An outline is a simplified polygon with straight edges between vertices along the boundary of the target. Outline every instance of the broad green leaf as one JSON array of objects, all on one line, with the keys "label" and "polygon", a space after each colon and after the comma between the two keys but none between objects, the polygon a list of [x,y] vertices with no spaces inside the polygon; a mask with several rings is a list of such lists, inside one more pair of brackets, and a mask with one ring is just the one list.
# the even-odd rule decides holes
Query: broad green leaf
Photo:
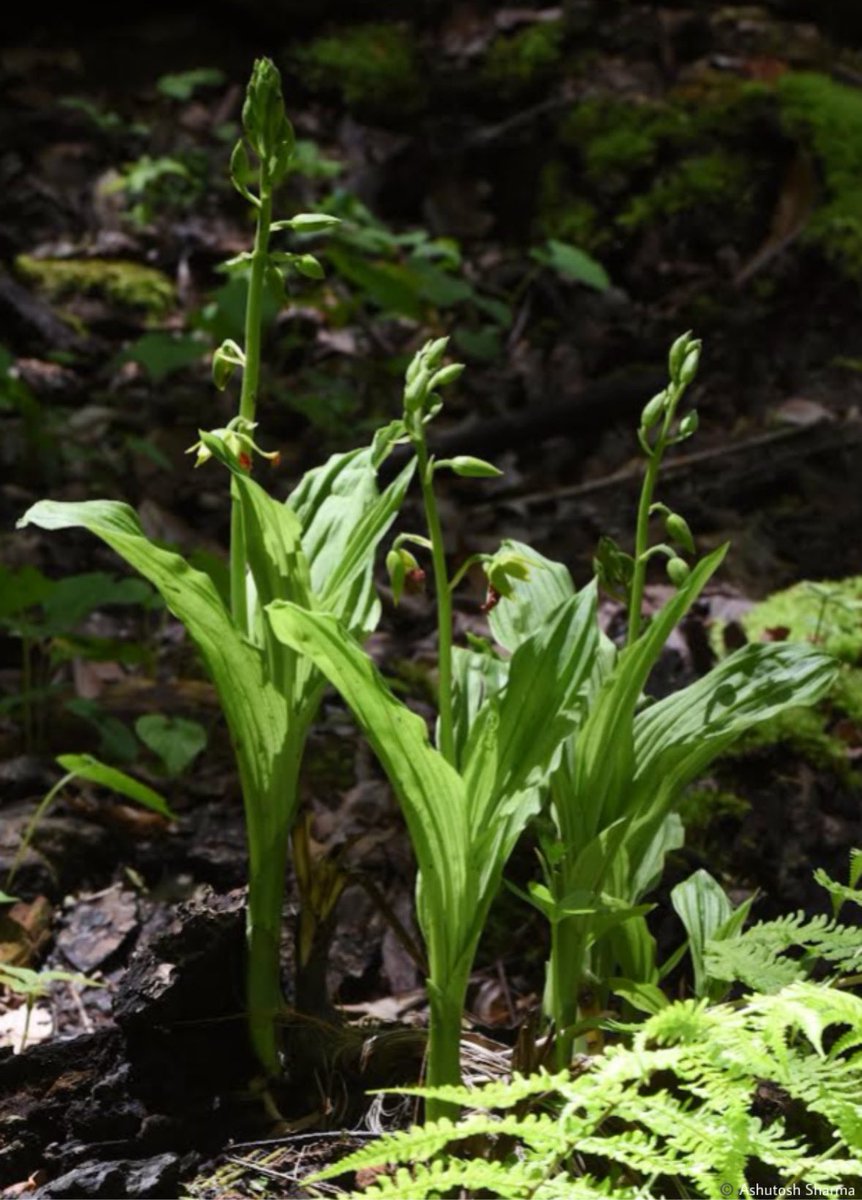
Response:
[{"label": "broad green leaf", "polygon": [[226,449],[222,439],[202,431],[201,441],[214,457],[231,472],[242,507],[247,557],[260,605],[264,606],[274,600],[293,600],[305,607],[312,606],[309,567],[302,545],[300,522],[292,510],[274,499],[244,470]]},{"label": "broad green leaf", "polygon": [[610,280],[603,266],[596,260],[576,246],[553,239],[549,239],[545,246],[532,251],[532,257],[544,265],[548,266],[564,277],[586,285],[600,291],[606,291],[610,286]]},{"label": "broad green leaf", "polygon": [[747,645],[716,666],[707,676],[645,710],[635,720],[633,782],[629,802],[638,826],[630,851],[636,855],[685,785],[698,776],[710,762],[750,728],[788,708],[813,703],[828,691],[837,670],[834,660],[809,646],[789,643],[776,643],[768,645]]},{"label": "broad green leaf", "polygon": [[326,464],[307,473],[286,502],[300,520],[303,545],[310,567],[312,589],[319,598],[321,607],[342,618],[357,635],[367,632],[376,624],[379,607],[373,587],[373,558],[375,549],[398,513],[415,466],[412,460],[381,495],[377,490],[376,476],[381,457],[373,446],[331,457]]},{"label": "broad green leaf", "polygon": [[453,647],[453,694],[454,729],[457,764],[462,770],[465,766],[464,754],[472,728],[479,713],[486,702],[499,694],[505,685],[508,677],[508,663],[494,654],[490,647],[485,649]]},{"label": "broad green leaf", "polygon": [[685,842],[685,831],[681,820],[676,813],[669,813],[660,823],[652,839],[637,856],[632,857],[633,869],[625,868],[627,878],[614,881],[620,884],[619,894],[627,896],[630,900],[637,900],[657,886],[664,871],[665,859],[668,852],[681,848]]},{"label": "broad green leaf", "polygon": [[8,621],[12,624],[16,624],[15,617],[44,602],[56,585],[35,568],[28,565],[15,572],[0,564],[0,621]]},{"label": "broad green leaf", "polygon": [[179,776],[194,760],[207,745],[207,733],[204,727],[197,721],[160,714],[146,714],[137,719],[134,729],[141,741],[160,758],[169,776]]},{"label": "broad green leaf", "polygon": [[287,742],[287,711],[285,702],[266,677],[262,654],[238,634],[209,576],[191,568],[179,555],[152,544],[146,537],[133,510],[125,504],[107,501],[71,503],[42,501],[33,506],[18,523],[19,528],[31,523],[48,530],[82,527],[97,535],[158,589],[170,610],[183,622],[198,647],[218,691],[237,752],[247,803],[261,805],[249,814],[249,820],[266,823],[271,813],[264,800],[275,790],[280,793],[280,776],[284,759],[293,753]]},{"label": "broad green leaf", "polygon": [[623,998],[633,1007],[638,1010],[652,1015],[660,1012],[669,1005],[669,1001],[659,987],[652,983],[638,981],[620,978],[611,978],[608,983],[612,991]]},{"label": "broad green leaf", "polygon": [[577,736],[571,790],[566,794],[555,788],[558,804],[570,806],[581,829],[580,840],[585,840],[630,811],[630,785],[634,770],[633,726],[635,710],[648,677],[670,634],[696,599],[725,556],[727,546],[722,546],[695,566],[686,582],[655,616],[646,630],[633,645],[619,655],[613,669],[598,692],[586,721]]},{"label": "broad green leaf", "polygon": [[564,565],[549,559],[527,545],[508,538],[500,546],[531,562],[528,580],[512,580],[512,596],[496,606],[489,615],[489,623],[494,637],[501,646],[512,652],[560,607],[575,594],[575,588],[568,570]]},{"label": "broad green leaf", "polygon": [[424,721],[394,697],[373,663],[343,625],[332,615],[305,611],[292,604],[275,602],[266,609],[274,631],[292,649],[311,658],[345,700],[385,770],[402,807],[421,872],[420,919],[433,959],[453,966],[459,951],[458,932],[464,929],[472,913],[472,888],[467,871],[468,828],[466,802],[462,780],[431,745]]},{"label": "broad green leaf", "polygon": [[136,802],[149,809],[169,818],[174,816],[165,799],[151,788],[121,771],[105,764],[88,754],[67,754],[56,757],[58,764],[68,773],[107,788]]},{"label": "broad green leaf", "polygon": [[579,696],[591,672],[598,638],[595,585],[590,586],[570,599],[517,648],[510,662],[508,681],[499,703],[499,736],[502,748],[494,791],[506,795],[544,783],[556,764],[562,741],[573,729],[580,715]]},{"label": "broad green leaf", "polygon": [[694,994],[699,997],[704,996],[708,979],[704,959],[706,942],[714,938],[718,930],[732,916],[733,908],[723,888],[707,871],[700,869],[676,886],[670,894],[672,904],[687,932],[694,975]]}]

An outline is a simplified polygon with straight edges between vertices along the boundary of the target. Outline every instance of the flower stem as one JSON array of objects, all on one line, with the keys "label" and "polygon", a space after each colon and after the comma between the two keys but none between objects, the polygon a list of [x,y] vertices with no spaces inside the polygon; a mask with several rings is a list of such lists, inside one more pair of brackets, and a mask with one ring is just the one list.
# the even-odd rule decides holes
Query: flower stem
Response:
[{"label": "flower stem", "polygon": [[[260,206],[257,210],[257,221],[246,308],[245,327],[244,363],[239,415],[249,421],[254,423],[259,382],[262,338],[262,310],[272,211],[272,191],[261,167],[260,182]],[[237,627],[244,633],[248,633],[248,615],[246,591],[246,561],[245,536],[237,486],[232,482],[230,561],[231,608]]]},{"label": "flower stem", "polygon": [[658,437],[649,454],[648,463],[642,486],[637,517],[634,563],[628,615],[627,647],[633,645],[640,633],[641,627],[643,599],[648,558],[649,522],[655,488],[677,406],[685,387],[679,386],[672,391],[664,416]]},{"label": "flower stem", "polygon": [[414,439],[427,525],[432,546],[432,559],[435,583],[438,623],[438,670],[439,750],[450,764],[455,765],[455,750],[452,681],[452,603],[450,586],[446,567],[444,542],[439,513],[433,488],[433,471],[423,436]]}]

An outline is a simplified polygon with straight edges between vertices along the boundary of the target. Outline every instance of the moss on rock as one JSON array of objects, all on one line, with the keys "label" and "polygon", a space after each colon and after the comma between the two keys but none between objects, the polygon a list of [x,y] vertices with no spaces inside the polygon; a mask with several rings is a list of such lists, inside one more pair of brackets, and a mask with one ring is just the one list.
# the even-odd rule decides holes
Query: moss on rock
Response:
[{"label": "moss on rock", "polygon": [[564,30],[562,20],[545,22],[537,22],[513,34],[500,33],[490,44],[482,68],[483,80],[505,95],[511,96],[518,95],[546,81],[562,61]]},{"label": "moss on rock", "polygon": [[629,230],[637,230],[659,219],[666,219],[695,208],[712,211],[733,204],[739,206],[745,201],[749,176],[747,162],[743,157],[718,149],[710,153],[686,158],[658,177],[648,191],[633,198],[618,217],[619,227]]},{"label": "moss on rock", "polygon": [[805,581],[775,593],[749,610],[742,618],[741,622],[749,641],[760,641],[777,635],[788,640],[814,642],[846,663],[856,664],[862,661],[862,575],[841,580],[813,582]]},{"label": "moss on rock", "polygon": [[812,152],[822,172],[824,196],[812,215],[805,234],[806,239],[819,245],[828,257],[854,276],[862,276],[862,92],[821,74],[801,72],[787,74],[779,81],[778,92],[783,122],[790,133]]},{"label": "moss on rock", "polygon": [[295,50],[292,57],[300,78],[312,89],[339,94],[346,105],[359,110],[413,112],[422,104],[425,94],[415,41],[405,27],[395,22],[377,22],[341,28],[337,35],[319,37]]},{"label": "moss on rock", "polygon": [[33,283],[52,299],[62,299],[75,295],[97,295],[121,307],[142,311],[153,317],[164,316],[176,303],[175,288],[167,276],[157,269],[127,260],[34,258],[28,255],[20,255],[16,260],[16,268],[23,278]]}]

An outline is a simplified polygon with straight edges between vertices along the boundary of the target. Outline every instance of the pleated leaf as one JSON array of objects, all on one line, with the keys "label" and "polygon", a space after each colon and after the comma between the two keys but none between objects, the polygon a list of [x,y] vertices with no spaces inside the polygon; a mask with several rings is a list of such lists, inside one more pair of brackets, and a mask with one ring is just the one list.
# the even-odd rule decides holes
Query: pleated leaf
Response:
[{"label": "pleated leaf", "polygon": [[[470,901],[472,885],[467,872],[468,826],[463,780],[430,743],[425,723],[394,696],[371,660],[338,619],[328,614],[305,611],[290,603],[275,603],[267,611],[275,634],[295,651],[309,657],[345,700],[381,763],[401,804],[421,873],[420,918],[433,959],[453,965],[459,952],[458,933],[464,928],[473,906]],[[442,953],[433,955],[435,945]]]},{"label": "pleated leaf", "polygon": [[236,749],[246,796],[268,797],[278,776],[278,765],[284,752],[287,724],[287,707],[268,678],[262,653],[239,635],[209,575],[193,568],[180,556],[149,542],[134,511],[128,505],[110,501],[67,503],[45,500],[31,507],[17,525],[21,528],[31,523],[49,531],[83,527],[100,538],[159,590],[168,608],[185,626],[198,647],[219,695]]}]

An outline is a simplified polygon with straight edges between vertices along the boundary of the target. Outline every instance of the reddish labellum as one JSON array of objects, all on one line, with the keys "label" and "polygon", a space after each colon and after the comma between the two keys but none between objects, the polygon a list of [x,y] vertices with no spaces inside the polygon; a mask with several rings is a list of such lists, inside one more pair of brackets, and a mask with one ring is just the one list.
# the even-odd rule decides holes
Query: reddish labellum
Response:
[{"label": "reddish labellum", "polygon": [[243,451],[239,453],[238,458],[239,465],[245,470],[250,471],[252,466],[252,460],[250,455]]},{"label": "reddish labellum", "polygon": [[404,579],[404,591],[409,594],[416,594],[423,591],[426,577],[426,573],[421,567],[416,567],[406,571]]},{"label": "reddish labellum", "polygon": [[485,601],[480,606],[480,612],[486,615],[492,611],[499,603],[501,599],[501,594],[493,586],[489,586],[487,590]]}]

